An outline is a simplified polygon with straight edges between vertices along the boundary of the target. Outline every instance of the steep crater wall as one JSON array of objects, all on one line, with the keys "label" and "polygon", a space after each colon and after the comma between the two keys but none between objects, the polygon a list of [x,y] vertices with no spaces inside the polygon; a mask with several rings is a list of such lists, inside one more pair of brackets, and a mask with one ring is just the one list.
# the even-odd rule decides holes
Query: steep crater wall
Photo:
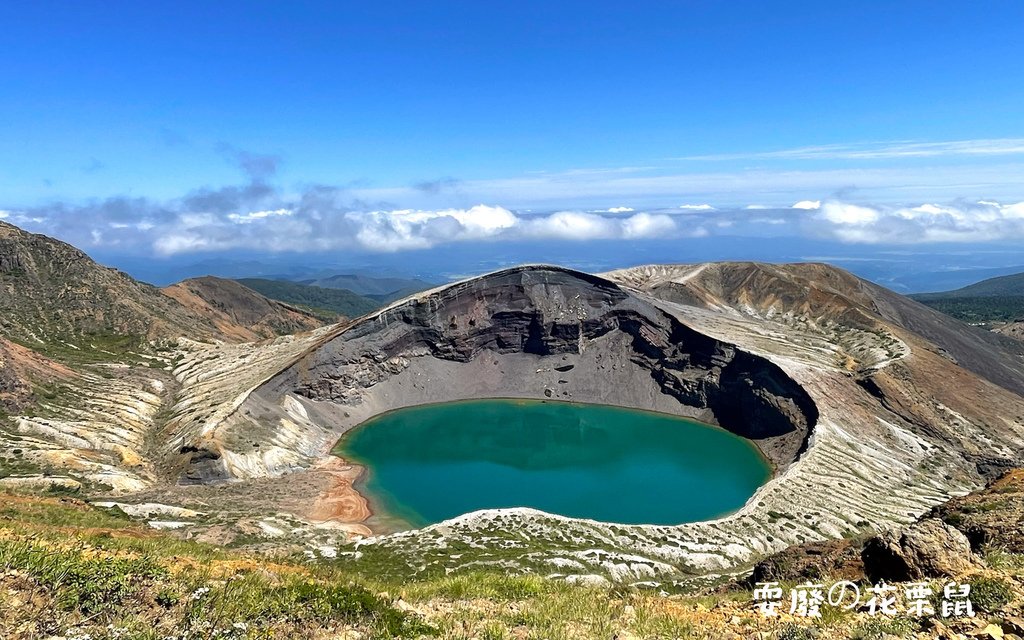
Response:
[{"label": "steep crater wall", "polygon": [[[295,420],[297,403],[303,419],[323,430],[319,436],[328,446],[348,429],[381,412],[424,403],[487,397],[546,398],[607,404],[672,413],[713,423],[754,441],[781,472],[804,450],[817,418],[817,409],[808,394],[775,364],[689,328],[652,305],[602,278],[554,267],[526,267],[507,270],[430,292],[397,304],[330,337],[250,395],[237,417],[252,427]],[[192,450],[186,478],[205,479],[234,475],[222,459],[208,449]],[[259,450],[259,439],[238,423],[222,446],[237,454]]]}]

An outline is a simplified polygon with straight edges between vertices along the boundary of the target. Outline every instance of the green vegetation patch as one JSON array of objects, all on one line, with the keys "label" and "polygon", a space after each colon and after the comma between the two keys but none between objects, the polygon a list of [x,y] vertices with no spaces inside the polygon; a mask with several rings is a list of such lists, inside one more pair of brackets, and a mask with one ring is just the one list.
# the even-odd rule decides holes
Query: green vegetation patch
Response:
[{"label": "green vegetation patch", "polygon": [[971,580],[970,599],[974,606],[986,612],[994,612],[1000,610],[1013,599],[1013,590],[1008,582],[1000,578],[984,576],[980,576]]},{"label": "green vegetation patch", "polygon": [[66,610],[76,610],[86,615],[113,609],[154,581],[168,576],[167,571],[147,557],[101,557],[85,555],[81,549],[64,550],[48,545],[17,540],[11,541],[0,541],[0,566],[9,571],[14,570],[25,572],[39,584],[53,593],[58,606]]},{"label": "green vegetation patch", "polygon": [[247,287],[271,299],[305,308],[321,316],[324,312],[343,315],[352,318],[362,316],[382,306],[380,302],[344,289],[330,289],[292,282],[255,278],[244,278],[237,281]]},{"label": "green vegetation patch", "polygon": [[919,294],[910,297],[945,314],[965,322],[985,326],[1010,322],[1024,318],[1024,296],[945,297],[937,294]]},{"label": "green vegetation patch", "polygon": [[[33,620],[35,637],[59,636],[144,640],[218,637],[241,639],[307,638],[346,628],[359,628],[364,638],[420,638],[436,634],[435,629],[420,618],[392,606],[389,600],[331,567],[308,565],[295,558],[255,560],[234,552],[140,528],[118,509],[98,509],[76,500],[21,497],[5,494],[0,520],[0,588],[23,594],[24,604],[16,612],[21,622]],[[8,632],[0,605],[0,638]]]}]

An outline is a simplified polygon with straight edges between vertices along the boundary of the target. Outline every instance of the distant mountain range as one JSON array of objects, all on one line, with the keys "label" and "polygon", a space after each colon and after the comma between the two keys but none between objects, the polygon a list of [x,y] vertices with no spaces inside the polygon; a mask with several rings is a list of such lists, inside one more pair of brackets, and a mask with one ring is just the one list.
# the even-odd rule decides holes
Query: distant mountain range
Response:
[{"label": "distant mountain range", "polygon": [[380,307],[381,301],[341,288],[328,288],[288,281],[257,278],[240,278],[237,282],[271,299],[301,307],[312,313],[327,318],[339,315],[350,317],[359,317]]},{"label": "distant mountain range", "polygon": [[955,290],[942,292],[914,294],[910,297],[918,299],[926,299],[930,297],[956,298],[975,297],[1012,296],[1024,296],[1024,272],[997,277],[989,278]]},{"label": "distant mountain range", "polygon": [[390,277],[371,277],[359,274],[340,274],[319,278],[298,280],[301,284],[330,289],[344,289],[369,298],[377,300],[382,303],[387,303],[432,287],[431,283],[417,279]]}]

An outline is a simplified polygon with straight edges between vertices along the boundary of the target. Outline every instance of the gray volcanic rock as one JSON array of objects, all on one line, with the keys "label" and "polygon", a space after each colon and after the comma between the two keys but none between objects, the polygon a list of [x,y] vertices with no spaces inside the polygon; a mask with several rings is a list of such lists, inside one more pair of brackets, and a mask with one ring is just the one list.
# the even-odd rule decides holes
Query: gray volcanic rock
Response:
[{"label": "gray volcanic rock", "polygon": [[959,531],[935,518],[927,518],[899,531],[887,531],[867,541],[861,554],[866,575],[873,581],[885,580],[902,581],[926,578],[956,576],[979,566],[979,559],[973,554],[967,537]]}]

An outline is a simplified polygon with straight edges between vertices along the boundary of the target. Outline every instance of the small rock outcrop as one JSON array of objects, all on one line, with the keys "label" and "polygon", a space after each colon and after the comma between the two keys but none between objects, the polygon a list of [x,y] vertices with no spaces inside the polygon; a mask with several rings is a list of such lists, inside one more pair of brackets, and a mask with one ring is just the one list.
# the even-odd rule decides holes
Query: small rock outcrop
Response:
[{"label": "small rock outcrop", "polygon": [[856,581],[864,577],[864,565],[861,556],[863,539],[842,539],[814,542],[793,546],[771,555],[755,564],[748,581],[748,587],[765,582],[800,582],[820,580],[826,576],[834,580],[844,579]]},{"label": "small rock outcrop", "polygon": [[1014,469],[1007,472],[988,486],[985,490],[957,497],[933,509],[931,515],[961,531],[967,538],[976,552],[988,546],[994,546],[1008,553],[1024,554],[1024,469]]},{"label": "small rock outcrop", "polygon": [[867,541],[862,552],[862,558],[867,576],[872,580],[902,581],[938,577],[948,577],[963,574],[978,566],[978,559],[973,553],[969,542],[964,534],[937,519],[927,518],[901,530],[885,532]]}]

